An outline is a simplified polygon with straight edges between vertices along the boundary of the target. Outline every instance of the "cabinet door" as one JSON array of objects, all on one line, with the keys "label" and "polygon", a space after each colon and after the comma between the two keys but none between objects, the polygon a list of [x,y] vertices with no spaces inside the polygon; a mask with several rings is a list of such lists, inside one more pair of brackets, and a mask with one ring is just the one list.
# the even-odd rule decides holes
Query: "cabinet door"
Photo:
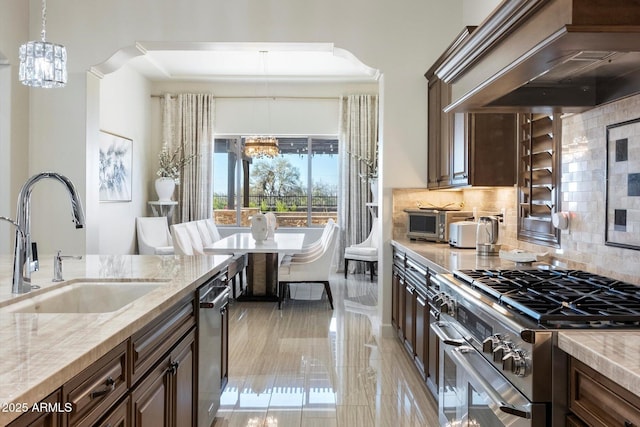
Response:
[{"label": "cabinet door", "polygon": [[428,305],[424,297],[418,293],[416,297],[415,335],[415,346],[416,362],[421,376],[425,377],[425,371],[427,364],[428,328]]},{"label": "cabinet door", "polygon": [[399,312],[399,304],[400,282],[400,274],[397,267],[393,265],[392,274],[392,316],[391,320],[392,324],[397,330],[399,326],[398,318]]},{"label": "cabinet door", "polygon": [[451,185],[467,185],[469,181],[469,114],[461,113],[455,113],[453,116],[453,132],[451,148],[451,162],[452,166],[451,175]]},{"label": "cabinet door", "polygon": [[[28,412],[9,424],[8,427],[60,427],[62,424],[61,412]],[[61,402],[61,390],[56,391],[41,401],[41,403],[52,406]]]},{"label": "cabinet door", "polygon": [[183,339],[176,349],[172,351],[169,364],[170,368],[169,373],[171,386],[169,396],[172,409],[170,415],[171,421],[170,425],[175,426],[190,426],[194,425],[195,415],[195,406],[197,394],[195,376],[196,378],[195,365],[195,331],[193,331]]},{"label": "cabinet door", "polygon": [[406,330],[405,323],[406,319],[405,312],[405,299],[406,295],[405,288],[405,283],[404,279],[400,276],[398,286],[399,293],[398,310],[398,323],[399,321],[398,330],[398,335],[401,341],[404,341],[405,331]]},{"label": "cabinet door", "polygon": [[469,169],[469,177],[466,183],[477,186],[513,186],[517,181],[516,173],[517,157],[517,114],[476,113],[468,114],[469,118],[465,121],[467,130],[466,134],[469,141],[468,147]]},{"label": "cabinet door", "polygon": [[437,79],[434,81],[430,81],[428,87],[428,143],[427,147],[428,151],[427,155],[428,157],[427,168],[428,188],[438,188],[439,184],[439,178],[440,174],[439,169],[440,133],[440,114],[441,116],[440,95],[441,85]]},{"label": "cabinet door", "polygon": [[405,320],[404,343],[413,358],[415,355],[415,316],[416,296],[416,292],[412,285],[407,282],[405,285]]},{"label": "cabinet door", "polygon": [[133,424],[136,427],[170,427],[168,416],[170,407],[169,402],[169,392],[170,388],[169,379],[169,356],[160,362],[160,364],[150,371],[146,377],[133,392],[131,396],[132,400]]}]

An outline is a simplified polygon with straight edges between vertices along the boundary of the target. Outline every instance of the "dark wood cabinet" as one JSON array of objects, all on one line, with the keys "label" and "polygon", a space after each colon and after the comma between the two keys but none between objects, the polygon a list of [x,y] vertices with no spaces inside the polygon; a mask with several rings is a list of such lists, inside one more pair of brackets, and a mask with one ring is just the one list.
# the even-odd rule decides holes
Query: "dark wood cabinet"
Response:
[{"label": "dark wood cabinet", "polygon": [[430,270],[422,263],[394,247],[393,252],[392,287],[392,324],[397,330],[398,336],[413,361],[422,379],[426,381],[429,389],[437,399],[437,347],[435,334],[431,333],[430,324],[433,318],[430,304],[433,293],[429,286],[429,278]]},{"label": "dark wood cabinet", "polygon": [[[32,411],[24,414],[14,421],[9,424],[8,427],[58,427],[62,426],[62,411],[48,412]],[[49,405],[53,406],[56,405],[61,405],[62,401],[62,391],[59,389],[41,401],[40,403],[46,406]]]},{"label": "dark wood cabinet", "polygon": [[191,331],[179,344],[150,371],[132,393],[133,426],[140,427],[163,426],[167,427],[188,426],[194,425],[196,396],[195,369],[195,331]]},{"label": "dark wood cabinet", "polygon": [[[113,349],[41,402],[43,408],[53,408],[52,412],[29,412],[11,423],[10,427],[83,427],[87,426],[116,427],[160,427],[195,426],[197,402],[196,328],[195,311],[195,294],[182,300],[125,341]],[[228,316],[223,316],[224,351],[228,352]],[[223,376],[228,376],[227,360],[225,356]]]},{"label": "dark wood cabinet", "polygon": [[131,399],[128,395],[127,398],[123,401],[115,408],[114,408],[110,414],[98,423],[97,422],[96,427],[131,427]]},{"label": "dark wood cabinet", "polygon": [[428,283],[428,287],[431,297],[429,303],[429,321],[427,325],[428,330],[427,365],[427,386],[436,400],[438,395],[439,379],[439,340],[435,333],[431,330],[430,325],[439,320],[439,313],[434,305],[435,303],[433,300],[439,289],[435,289],[435,282],[432,282],[431,277],[436,275],[434,271],[429,271]]},{"label": "dark wood cabinet", "polygon": [[62,386],[62,395],[63,401],[72,404],[72,411],[64,414],[67,427],[80,427],[91,426],[106,414],[115,403],[127,393],[128,385],[127,342],[125,341]]},{"label": "dark wood cabinet", "polygon": [[[585,364],[574,358],[570,358],[569,399],[569,409],[585,424],[594,427],[616,426],[633,427],[640,427],[640,397],[627,390]],[[581,426],[582,424],[575,422],[574,425]]]},{"label": "dark wood cabinet", "polygon": [[451,86],[438,78],[435,71],[456,49],[463,40],[471,34],[475,27],[466,27],[449,47],[424,75],[428,81],[428,137],[427,186],[431,189],[446,188],[471,185],[478,186],[513,186],[516,182],[517,114],[475,113],[457,113],[443,111],[451,103]]}]

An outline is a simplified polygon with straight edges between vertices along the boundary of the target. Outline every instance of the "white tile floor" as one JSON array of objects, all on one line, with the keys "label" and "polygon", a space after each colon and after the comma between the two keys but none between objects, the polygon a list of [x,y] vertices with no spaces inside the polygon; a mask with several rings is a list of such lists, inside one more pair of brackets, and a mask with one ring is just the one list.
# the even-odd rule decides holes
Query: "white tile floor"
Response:
[{"label": "white tile floor", "polygon": [[383,338],[378,336],[377,299],[377,285],[362,274],[350,275],[348,280],[337,274],[331,278],[335,310],[330,309],[325,295],[322,300],[308,300],[320,292],[301,285],[290,294],[304,299],[286,301],[281,311],[273,302],[234,302],[230,309],[230,378],[223,395],[215,426],[257,426],[280,427],[299,426],[346,427],[369,426],[437,426],[436,404],[426,390],[398,338]]}]

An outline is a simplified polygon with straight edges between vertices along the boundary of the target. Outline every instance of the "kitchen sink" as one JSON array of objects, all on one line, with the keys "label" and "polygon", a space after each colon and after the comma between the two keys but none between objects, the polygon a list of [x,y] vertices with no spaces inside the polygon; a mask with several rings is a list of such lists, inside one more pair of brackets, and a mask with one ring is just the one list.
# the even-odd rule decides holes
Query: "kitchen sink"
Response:
[{"label": "kitchen sink", "polygon": [[75,280],[61,287],[52,289],[0,308],[0,312],[29,313],[105,313],[115,311],[129,304],[159,287],[167,281],[131,280],[119,280],[115,281],[103,280]]}]

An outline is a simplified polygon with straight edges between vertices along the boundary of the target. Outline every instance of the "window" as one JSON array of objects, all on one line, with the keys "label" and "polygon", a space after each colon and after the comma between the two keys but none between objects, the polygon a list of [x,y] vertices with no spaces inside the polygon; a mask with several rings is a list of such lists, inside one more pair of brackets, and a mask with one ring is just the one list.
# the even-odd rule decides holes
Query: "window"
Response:
[{"label": "window", "polygon": [[250,216],[258,212],[274,212],[278,218],[279,227],[299,227],[325,224],[329,218],[337,220],[338,162],[338,141],[336,137],[278,137],[280,153],[276,158],[248,158],[242,155],[243,138],[239,137],[215,138],[213,161],[213,214],[217,225],[237,225],[248,226]]}]

